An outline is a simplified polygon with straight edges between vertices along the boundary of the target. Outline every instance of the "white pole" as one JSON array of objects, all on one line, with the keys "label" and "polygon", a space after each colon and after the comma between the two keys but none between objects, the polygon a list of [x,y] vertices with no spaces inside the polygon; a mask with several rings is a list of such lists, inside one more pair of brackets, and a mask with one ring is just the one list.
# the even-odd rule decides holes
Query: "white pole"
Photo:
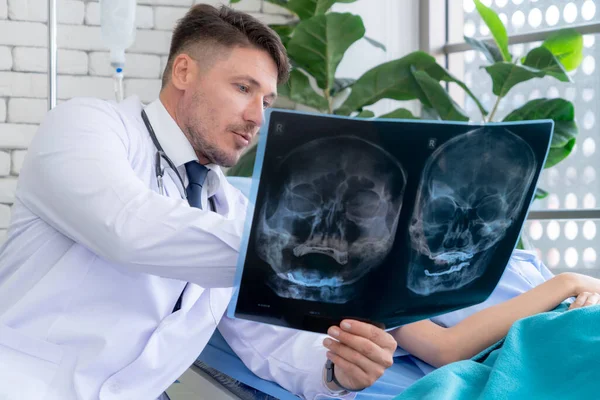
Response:
[{"label": "white pole", "polygon": [[48,107],[50,110],[56,106],[56,78],[57,56],[56,33],[56,0],[48,0],[48,74]]}]

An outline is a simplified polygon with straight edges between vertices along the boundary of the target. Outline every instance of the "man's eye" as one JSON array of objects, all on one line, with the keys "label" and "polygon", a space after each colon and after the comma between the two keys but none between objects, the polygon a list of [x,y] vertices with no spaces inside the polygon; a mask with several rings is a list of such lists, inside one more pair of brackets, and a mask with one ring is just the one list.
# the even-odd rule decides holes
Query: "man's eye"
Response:
[{"label": "man's eye", "polygon": [[272,105],[268,102],[263,102],[263,108],[266,109],[270,107]]},{"label": "man's eye", "polygon": [[247,93],[249,91],[249,87],[245,85],[238,85],[239,90],[242,92]]}]

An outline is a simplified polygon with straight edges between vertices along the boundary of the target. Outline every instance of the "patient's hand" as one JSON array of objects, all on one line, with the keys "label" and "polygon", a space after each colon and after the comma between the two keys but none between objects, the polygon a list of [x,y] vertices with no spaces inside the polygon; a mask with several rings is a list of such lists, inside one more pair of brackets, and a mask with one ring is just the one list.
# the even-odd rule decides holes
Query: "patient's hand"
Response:
[{"label": "patient's hand", "polygon": [[593,305],[597,305],[600,301],[600,295],[597,293],[588,292],[584,292],[579,294],[574,302],[570,305],[569,310],[580,308]]},{"label": "patient's hand", "polygon": [[[323,342],[325,347],[329,349],[327,356],[335,365],[335,376],[339,383],[347,389],[358,390],[371,386],[382,376],[386,369],[393,365],[393,355],[397,345],[395,339],[387,332],[370,324],[353,320],[345,320],[341,322],[340,327],[334,326],[329,329],[328,333],[334,340],[327,338]],[[333,382],[329,383],[331,389],[339,390]]]},{"label": "patient's hand", "polygon": [[574,273],[565,273],[571,281],[573,286],[572,297],[576,297],[576,300],[570,305],[569,310],[598,304],[600,303],[600,280],[586,275]]}]

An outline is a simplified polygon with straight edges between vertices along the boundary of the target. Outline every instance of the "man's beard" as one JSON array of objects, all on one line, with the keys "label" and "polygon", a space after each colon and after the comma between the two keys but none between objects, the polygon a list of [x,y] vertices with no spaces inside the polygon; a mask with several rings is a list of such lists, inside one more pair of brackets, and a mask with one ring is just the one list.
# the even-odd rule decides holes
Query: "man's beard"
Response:
[{"label": "man's beard", "polygon": [[230,167],[236,164],[239,158],[239,152],[234,155],[220,149],[207,141],[204,127],[200,124],[196,124],[194,125],[199,128],[195,129],[190,126],[186,127],[188,139],[191,138],[192,146],[195,152],[204,156],[210,163],[218,165],[222,167]]},{"label": "man's beard", "polygon": [[[211,142],[203,117],[191,116],[188,122],[185,126],[185,134],[190,142],[196,154],[204,156],[211,163],[227,168],[236,164],[241,156],[242,149],[236,152],[230,152],[221,149]],[[256,128],[254,124],[248,123],[249,124],[232,125],[228,126],[226,131],[220,134],[228,134],[235,135],[232,131],[244,133],[252,133]],[[208,105],[202,101],[202,97],[198,93],[193,96],[192,101],[191,109],[202,109],[202,107],[209,109]],[[206,114],[209,122],[212,111]]]}]

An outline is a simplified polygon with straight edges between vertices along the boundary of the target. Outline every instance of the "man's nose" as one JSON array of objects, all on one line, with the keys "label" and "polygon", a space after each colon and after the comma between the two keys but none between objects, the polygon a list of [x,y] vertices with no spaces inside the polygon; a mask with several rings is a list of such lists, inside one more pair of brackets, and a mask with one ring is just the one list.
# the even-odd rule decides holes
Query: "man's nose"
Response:
[{"label": "man's nose", "polygon": [[263,101],[262,97],[256,97],[249,103],[246,109],[244,118],[248,122],[252,122],[258,129],[262,125],[264,117],[264,112]]}]

